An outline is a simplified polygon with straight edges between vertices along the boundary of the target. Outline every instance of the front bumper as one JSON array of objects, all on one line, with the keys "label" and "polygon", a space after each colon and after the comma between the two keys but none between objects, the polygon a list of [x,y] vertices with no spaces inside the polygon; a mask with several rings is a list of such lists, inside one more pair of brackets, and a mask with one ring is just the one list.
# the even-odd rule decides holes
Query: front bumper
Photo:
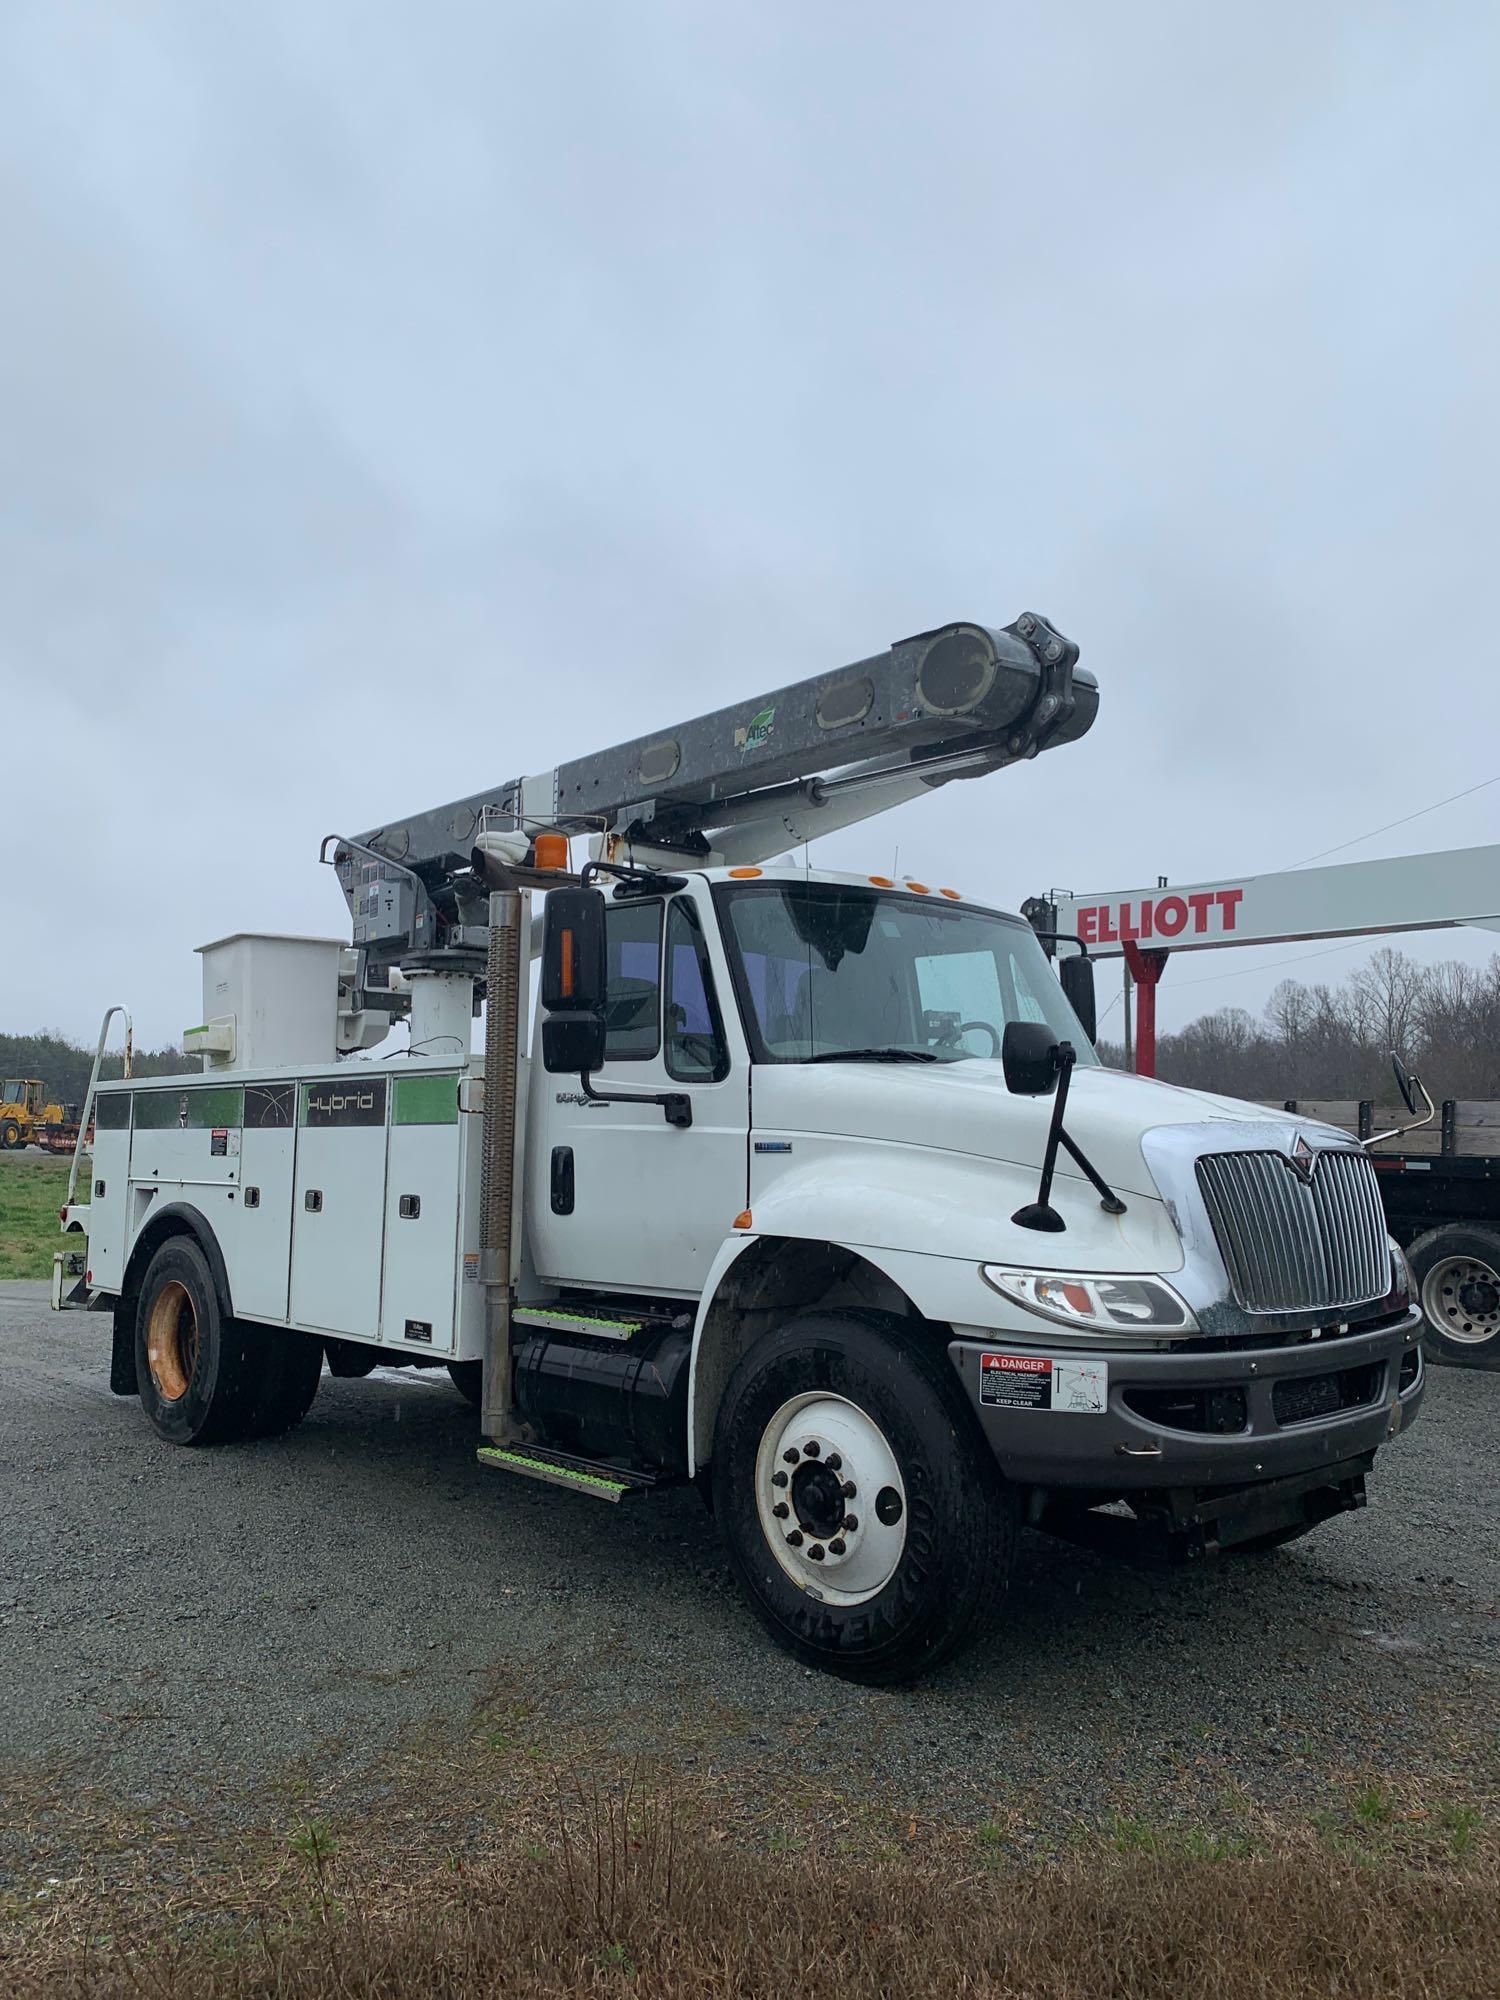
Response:
[{"label": "front bumper", "polygon": [[1193,1352],[1165,1349],[1121,1353],[961,1329],[947,1349],[1002,1470],[1013,1482],[1060,1491],[1126,1492],[1255,1484],[1340,1467],[1371,1452],[1413,1420],[1422,1399],[1421,1314],[1416,1306],[1373,1330],[1299,1344]]}]

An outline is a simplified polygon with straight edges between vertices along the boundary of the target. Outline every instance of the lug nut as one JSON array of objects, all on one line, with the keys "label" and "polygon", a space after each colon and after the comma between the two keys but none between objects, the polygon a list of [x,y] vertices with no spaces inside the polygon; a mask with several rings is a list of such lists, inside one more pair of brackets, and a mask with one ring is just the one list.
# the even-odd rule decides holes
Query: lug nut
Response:
[{"label": "lug nut", "polygon": [[814,1543],[807,1551],[810,1560],[821,1561],[825,1559],[825,1551],[822,1545]]},{"label": "lug nut", "polygon": [[789,1508],[786,1503],[782,1502],[776,1504],[773,1508],[773,1517],[780,1519],[788,1518],[789,1513]]},{"label": "lug nut", "polygon": [[850,1500],[856,1497],[856,1487],[854,1481],[845,1481],[840,1488],[843,1499]]},{"label": "lug nut", "polygon": [[783,1452],[783,1459],[786,1464],[796,1464],[799,1458],[799,1454],[796,1448],[790,1447]]},{"label": "lug nut", "polygon": [[841,1455],[835,1452],[829,1454],[825,1462],[831,1470],[836,1472],[842,1470],[842,1462]]},{"label": "lug nut", "polygon": [[800,1547],[804,1538],[800,1530],[794,1529],[788,1533],[786,1539],[789,1546]]},{"label": "lug nut", "polygon": [[780,1488],[786,1487],[788,1483],[788,1475],[783,1471],[779,1470],[773,1474],[772,1481],[773,1486]]},{"label": "lug nut", "polygon": [[858,1518],[852,1514],[848,1514],[843,1518],[842,1527],[844,1532],[850,1534],[855,1533],[859,1526]]},{"label": "lug nut", "polygon": [[821,1447],[817,1440],[813,1439],[808,1441],[805,1447],[806,1456],[816,1458],[820,1456]]},{"label": "lug nut", "polygon": [[828,1552],[835,1556],[843,1556],[846,1552],[846,1544],[842,1538],[834,1538],[828,1545]]}]

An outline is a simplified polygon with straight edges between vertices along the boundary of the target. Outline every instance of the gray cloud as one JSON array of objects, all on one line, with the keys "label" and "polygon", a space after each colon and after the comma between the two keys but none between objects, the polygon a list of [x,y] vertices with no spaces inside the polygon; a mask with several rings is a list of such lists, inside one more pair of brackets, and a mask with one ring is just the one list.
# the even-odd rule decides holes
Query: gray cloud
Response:
[{"label": "gray cloud", "polygon": [[[1042,609],[1079,640],[1105,691],[1100,723],[1083,746],[983,785],[960,785],[819,848],[830,866],[889,860],[1010,904],[1049,882],[1099,888],[1275,867],[1490,773],[1500,705],[1488,661],[1497,423],[1491,93],[1500,23],[1491,7],[1109,7],[687,6],[66,5],[12,7],[0,29],[0,250],[9,279],[0,342],[0,661],[7,735],[25,748],[7,811],[6,907],[29,948],[5,964],[6,1022],[89,1032],[106,998],[131,998],[149,1041],[197,1016],[195,943],[237,927],[335,930],[345,914],[315,842],[862,653],[941,619]],[[1244,955],[1168,973],[1164,1020],[1224,1001],[1257,1004],[1277,977]],[[1496,791],[1385,838],[1384,852],[1497,837]],[[1480,956],[1494,941],[1453,933],[1420,949]]]}]

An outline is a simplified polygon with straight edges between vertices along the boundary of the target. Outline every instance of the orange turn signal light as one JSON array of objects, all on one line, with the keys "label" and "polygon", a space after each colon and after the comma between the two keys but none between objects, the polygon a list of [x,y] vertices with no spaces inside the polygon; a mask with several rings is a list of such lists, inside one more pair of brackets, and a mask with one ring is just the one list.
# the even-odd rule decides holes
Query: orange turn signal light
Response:
[{"label": "orange turn signal light", "polygon": [[569,842],[566,836],[556,833],[542,833],[537,835],[534,844],[534,865],[538,870],[551,871],[566,871],[569,860]]},{"label": "orange turn signal light", "polygon": [[741,1211],[734,1220],[732,1227],[737,1230],[749,1230],[753,1225],[752,1211],[748,1208]]}]

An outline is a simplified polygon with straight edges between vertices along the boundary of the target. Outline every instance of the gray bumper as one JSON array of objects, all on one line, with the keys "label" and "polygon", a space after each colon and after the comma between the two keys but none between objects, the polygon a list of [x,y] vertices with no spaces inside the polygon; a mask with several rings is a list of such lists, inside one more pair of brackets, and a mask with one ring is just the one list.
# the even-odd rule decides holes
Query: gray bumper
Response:
[{"label": "gray bumper", "polygon": [[[1162,1350],[1104,1353],[999,1336],[954,1338],[947,1349],[1003,1472],[1016,1483],[1052,1488],[1126,1491],[1228,1485],[1274,1480],[1339,1466],[1370,1452],[1414,1419],[1425,1387],[1420,1348],[1421,1313],[1414,1307],[1401,1318],[1370,1332],[1298,1345],[1185,1353]],[[1070,1384],[1079,1364],[1104,1364],[1108,1371],[1069,1396],[1053,1394],[1052,1381]],[[1199,1422],[1230,1428],[1196,1428]]]}]

